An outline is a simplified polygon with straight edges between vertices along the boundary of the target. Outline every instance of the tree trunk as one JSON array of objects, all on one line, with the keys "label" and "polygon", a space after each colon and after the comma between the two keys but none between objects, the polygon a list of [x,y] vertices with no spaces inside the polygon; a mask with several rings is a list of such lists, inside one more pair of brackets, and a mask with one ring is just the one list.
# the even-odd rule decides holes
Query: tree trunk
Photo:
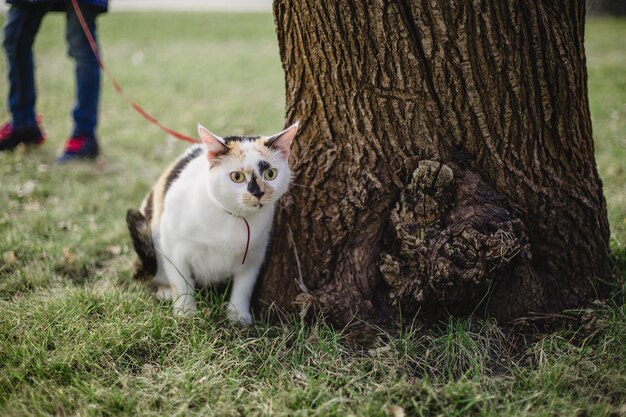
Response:
[{"label": "tree trunk", "polygon": [[534,312],[550,312],[581,305],[594,296],[603,279],[608,277],[608,226],[605,204],[595,164],[588,102],[583,38],[585,5],[583,1],[471,1],[434,2],[418,0],[386,1],[276,0],[273,7],[285,76],[287,122],[302,121],[292,155],[295,176],[289,197],[277,212],[271,247],[257,294],[260,307],[272,303],[289,312],[308,305],[324,311],[331,322],[341,326],[355,319],[387,324],[400,318],[428,317],[445,311],[460,315],[479,311],[505,321]]}]

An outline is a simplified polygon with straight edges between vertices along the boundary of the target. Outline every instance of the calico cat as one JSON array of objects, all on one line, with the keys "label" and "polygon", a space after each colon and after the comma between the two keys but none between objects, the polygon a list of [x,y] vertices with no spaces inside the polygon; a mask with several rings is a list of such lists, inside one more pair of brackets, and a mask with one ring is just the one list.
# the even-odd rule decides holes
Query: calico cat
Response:
[{"label": "calico cat", "polygon": [[204,144],[191,147],[164,171],[144,200],[139,210],[128,209],[126,221],[138,256],[135,278],[148,280],[156,289],[156,297],[173,301],[174,314],[189,314],[196,310],[194,294],[196,286],[205,286],[233,278],[232,291],[227,307],[228,317],[232,322],[251,325],[250,299],[267,247],[276,202],[287,190],[292,176],[288,163],[290,147],[298,128],[297,123],[277,134],[269,137],[245,137],[233,136],[222,138],[199,125],[197,129]]}]

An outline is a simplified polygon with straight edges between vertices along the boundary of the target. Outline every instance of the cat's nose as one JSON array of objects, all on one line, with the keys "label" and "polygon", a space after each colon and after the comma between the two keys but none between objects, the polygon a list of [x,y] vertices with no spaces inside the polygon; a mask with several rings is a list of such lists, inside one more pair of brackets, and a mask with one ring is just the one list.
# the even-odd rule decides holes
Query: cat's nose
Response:
[{"label": "cat's nose", "polygon": [[250,182],[249,182],[247,187],[247,191],[255,197],[260,201],[260,200],[265,193],[261,190],[257,181],[256,175],[253,173]]}]

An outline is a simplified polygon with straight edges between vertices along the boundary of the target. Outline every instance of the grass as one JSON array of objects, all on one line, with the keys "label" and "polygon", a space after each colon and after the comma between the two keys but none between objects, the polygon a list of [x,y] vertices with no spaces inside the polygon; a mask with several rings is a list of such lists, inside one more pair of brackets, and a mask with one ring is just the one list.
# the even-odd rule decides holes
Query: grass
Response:
[{"label": "grass", "polygon": [[[0,155],[0,255],[0,416],[63,415],[384,416],[466,416],[626,416],[626,308],[623,290],[610,302],[535,323],[525,321],[503,328],[489,321],[451,320],[432,330],[408,329],[368,347],[355,346],[349,333],[328,328],[325,324],[305,325],[296,317],[287,317],[282,325],[270,325],[261,318],[253,328],[242,330],[226,324],[221,296],[211,293],[199,300],[203,313],[192,319],[173,318],[167,305],[155,302],[148,293],[130,279],[132,252],[123,220],[126,208],[137,205],[160,171],[186,144],[165,139],[162,133],[137,117],[106,83],[103,90],[100,135],[107,162],[58,167],[52,163],[70,129],[72,78],[72,65],[65,56],[62,14],[46,17],[36,46],[40,97],[38,110],[44,114],[49,143],[37,149]],[[270,15],[172,14],[109,14],[100,20],[101,39],[111,71],[131,95],[167,125],[192,135],[198,121],[218,133],[270,133],[282,127],[284,86],[272,20]],[[621,45],[626,37],[626,20],[591,20],[586,27],[590,98],[597,160],[607,199],[616,264],[626,265],[626,172],[626,56]]]},{"label": "grass", "polygon": [[623,248],[626,243],[626,162],[626,101],[626,53],[619,46],[626,32],[626,24],[624,20],[598,19],[588,21],[586,37],[586,46],[588,69],[589,100],[591,109],[597,164],[603,183],[603,191],[607,200],[609,220],[612,232],[612,238]]}]

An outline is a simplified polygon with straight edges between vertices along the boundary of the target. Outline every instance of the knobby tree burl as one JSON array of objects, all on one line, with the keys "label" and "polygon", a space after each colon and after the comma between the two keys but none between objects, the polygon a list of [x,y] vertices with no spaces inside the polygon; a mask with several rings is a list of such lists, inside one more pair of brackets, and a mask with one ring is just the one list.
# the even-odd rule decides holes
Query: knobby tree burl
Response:
[{"label": "knobby tree burl", "polygon": [[290,312],[307,305],[324,310],[332,323],[343,325],[356,318],[377,323],[397,321],[400,312],[410,318],[449,312],[463,314],[479,311],[505,321],[534,312],[548,312],[581,305],[595,296],[608,274],[608,226],[605,204],[595,163],[588,101],[584,45],[584,1],[561,2],[534,0],[495,2],[485,0],[438,2],[415,0],[382,1],[275,0],[274,13],[286,84],[286,122],[302,122],[292,155],[295,176],[289,197],[277,212],[271,246],[257,294],[259,308],[272,303]]}]

